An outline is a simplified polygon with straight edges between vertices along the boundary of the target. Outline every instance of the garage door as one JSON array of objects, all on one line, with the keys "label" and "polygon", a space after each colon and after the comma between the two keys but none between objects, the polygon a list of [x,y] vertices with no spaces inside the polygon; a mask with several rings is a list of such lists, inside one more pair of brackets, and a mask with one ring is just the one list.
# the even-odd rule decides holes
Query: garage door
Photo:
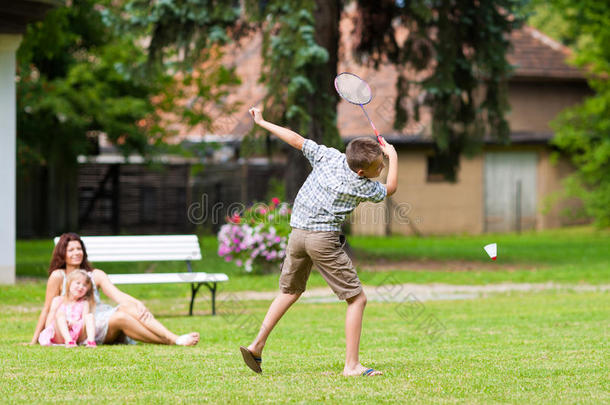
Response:
[{"label": "garage door", "polygon": [[484,169],[485,231],[490,232],[500,232],[517,231],[536,228],[536,202],[537,154],[533,152],[503,152],[501,153],[486,153]]}]

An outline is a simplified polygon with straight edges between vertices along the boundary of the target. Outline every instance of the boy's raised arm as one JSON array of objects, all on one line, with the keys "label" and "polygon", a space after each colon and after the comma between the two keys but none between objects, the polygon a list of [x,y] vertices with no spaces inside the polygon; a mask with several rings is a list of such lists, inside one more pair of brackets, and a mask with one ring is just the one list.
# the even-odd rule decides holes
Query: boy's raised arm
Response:
[{"label": "boy's raised arm", "polygon": [[287,128],[282,127],[266,121],[263,119],[261,111],[257,108],[251,108],[249,111],[253,118],[255,123],[271,132],[279,138],[293,147],[301,151],[305,140],[302,136],[295,132]]},{"label": "boy's raised arm", "polygon": [[393,146],[383,139],[383,144],[380,146],[384,155],[388,157],[389,163],[387,179],[385,184],[387,191],[387,195],[390,196],[396,192],[397,188],[397,154]]}]

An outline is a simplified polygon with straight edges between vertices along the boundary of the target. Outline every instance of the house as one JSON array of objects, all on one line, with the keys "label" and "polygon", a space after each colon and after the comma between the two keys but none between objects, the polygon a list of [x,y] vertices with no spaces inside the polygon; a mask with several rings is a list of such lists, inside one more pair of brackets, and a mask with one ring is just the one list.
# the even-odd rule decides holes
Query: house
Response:
[{"label": "house", "polygon": [[[371,104],[372,118],[389,142],[396,146],[399,157],[399,185],[397,193],[384,206],[369,204],[361,206],[353,213],[351,232],[358,234],[384,234],[388,233],[409,234],[443,234],[518,231],[528,229],[548,229],[572,223],[560,213],[565,204],[552,205],[553,197],[562,190],[561,180],[573,171],[565,157],[553,162],[553,148],[549,143],[553,136],[549,123],[563,109],[578,103],[591,93],[582,72],[566,63],[569,53],[565,47],[529,26],[511,33],[512,50],[508,61],[517,68],[508,84],[508,97],[511,110],[507,117],[511,130],[511,145],[505,146],[486,140],[482,153],[472,158],[462,157],[456,183],[445,181],[436,171],[430,138],[426,132],[429,127],[426,117],[402,133],[395,133],[391,128],[393,116],[392,104],[385,101],[394,99],[393,79],[396,74],[390,67],[372,77],[371,86],[377,89],[376,104]],[[339,109],[339,127],[352,121],[345,110],[351,107],[343,102]],[[344,130],[341,134],[346,137],[357,135]]]},{"label": "house", "polygon": [[[507,59],[516,69],[508,84],[508,96],[511,110],[507,117],[511,130],[511,144],[506,146],[487,139],[480,155],[470,158],[462,156],[456,182],[445,181],[436,168],[430,131],[430,112],[422,110],[419,122],[410,122],[400,133],[393,129],[396,71],[394,65],[381,65],[377,71],[357,64],[351,54],[352,19],[343,18],[341,24],[340,71],[350,71],[367,80],[375,96],[366,109],[382,135],[397,148],[399,156],[399,185],[397,193],[383,204],[363,204],[352,214],[350,231],[355,234],[440,234],[498,232],[553,228],[572,223],[561,215],[562,204],[551,206],[554,195],[562,190],[561,180],[573,171],[567,159],[561,158],[555,163],[553,157],[554,148],[548,143],[554,135],[548,123],[563,109],[578,103],[591,93],[582,71],[566,63],[570,53],[567,48],[527,25],[511,34],[512,50]],[[257,81],[261,63],[260,53],[261,41],[260,34],[244,40],[241,46],[228,49],[225,62],[234,65],[244,84],[229,96],[228,101],[251,100],[230,116],[218,117],[221,132],[243,137],[250,129],[252,124],[247,109],[260,103],[266,91]],[[341,136],[347,142],[353,137],[373,135],[366,119],[358,107],[343,101],[338,105],[338,125]],[[196,137],[207,133],[203,128],[182,129],[182,136]],[[413,88],[410,100],[424,96]]]}]

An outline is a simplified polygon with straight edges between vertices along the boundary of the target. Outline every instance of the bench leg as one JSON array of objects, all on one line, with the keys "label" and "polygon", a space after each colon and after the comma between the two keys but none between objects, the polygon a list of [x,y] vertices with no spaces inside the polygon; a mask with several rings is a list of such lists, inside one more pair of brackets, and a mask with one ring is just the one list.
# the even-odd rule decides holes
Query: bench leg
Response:
[{"label": "bench leg", "polygon": [[212,297],[212,315],[215,315],[216,313],[215,305],[216,303],[216,297],[217,283],[215,282],[212,284],[208,283],[204,283],[205,286],[210,290]]},{"label": "bench leg", "polygon": [[190,304],[189,312],[189,316],[191,316],[193,315],[193,311],[194,301],[197,293],[199,289],[203,283],[200,283],[195,286],[195,285],[193,282],[191,285],[191,290],[192,294]]},{"label": "bench leg", "polygon": [[212,284],[206,282],[204,283],[199,283],[195,286],[194,282],[191,285],[192,295],[190,304],[189,315],[192,316],[195,297],[201,285],[205,285],[210,291],[212,296],[212,315],[216,315],[216,297],[217,283],[215,282]]}]

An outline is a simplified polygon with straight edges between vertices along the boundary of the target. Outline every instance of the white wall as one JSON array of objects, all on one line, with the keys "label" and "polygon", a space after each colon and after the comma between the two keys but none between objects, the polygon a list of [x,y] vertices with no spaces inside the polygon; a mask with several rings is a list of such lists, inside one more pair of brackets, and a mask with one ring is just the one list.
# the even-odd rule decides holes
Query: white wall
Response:
[{"label": "white wall", "polygon": [[15,284],[15,253],[16,219],[16,129],[15,71],[16,52],[21,40],[21,35],[0,34],[0,284]]}]

